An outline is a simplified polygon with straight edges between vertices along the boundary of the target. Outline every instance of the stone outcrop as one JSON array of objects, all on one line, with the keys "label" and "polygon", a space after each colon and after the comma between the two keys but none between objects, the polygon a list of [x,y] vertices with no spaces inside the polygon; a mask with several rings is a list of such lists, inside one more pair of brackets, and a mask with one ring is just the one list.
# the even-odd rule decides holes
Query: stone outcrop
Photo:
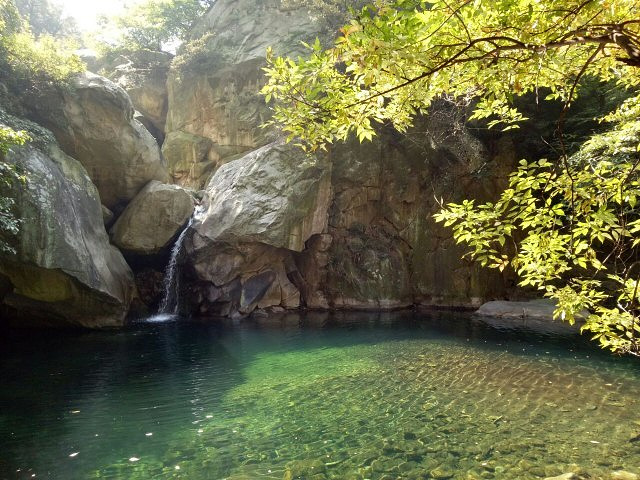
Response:
[{"label": "stone outcrop", "polygon": [[221,167],[212,178],[206,188],[206,210],[194,228],[200,235],[216,242],[237,243],[262,243],[273,247],[299,251],[304,249],[306,241],[313,235],[325,231],[327,223],[327,211],[330,199],[330,169],[328,163],[305,154],[299,148],[279,142],[274,142]]},{"label": "stone outcrop", "polygon": [[156,181],[151,181],[129,204],[120,216],[111,229],[111,237],[114,244],[121,249],[133,253],[145,255],[154,254],[169,246],[170,242],[184,226],[194,210],[194,199],[191,193],[176,185],[169,185]]},{"label": "stone outcrop", "polygon": [[193,234],[186,247],[187,257],[199,286],[198,295],[194,300],[200,313],[231,315],[249,313],[255,308],[276,306],[288,308],[298,307],[300,300],[300,279],[293,253],[302,251],[310,238],[323,232],[327,227],[327,212],[330,201],[330,168],[327,162],[305,154],[294,146],[275,142],[222,166],[213,176],[206,188],[205,209],[193,224]]},{"label": "stone outcrop", "polygon": [[166,84],[170,65],[173,55],[163,52],[156,52],[146,50],[137,52],[131,52],[124,56],[120,56],[102,67],[104,74],[127,92],[135,109],[141,115],[140,120],[161,144],[164,139],[164,133],[168,102],[168,96]]},{"label": "stone outcrop", "polygon": [[0,253],[0,271],[7,284],[2,295],[2,303],[12,317],[16,318],[18,323],[43,323],[49,325],[78,325],[88,327],[122,326],[134,293],[133,275],[120,252],[110,244],[103,222],[103,213],[98,193],[81,164],[63,153],[57,146],[50,145],[40,150],[30,147],[16,147],[7,155],[6,162],[17,165],[25,174],[26,182],[15,184],[3,193],[16,200],[15,212],[21,223],[18,236],[10,241],[17,253]]},{"label": "stone outcrop", "polygon": [[[162,148],[171,174],[177,183],[198,188],[203,187],[213,170],[233,156],[264,145],[275,139],[273,132],[260,126],[270,117],[270,111],[259,91],[264,82],[265,55],[267,47],[273,46],[276,53],[297,55],[305,53],[300,41],[313,41],[318,35],[323,36],[323,26],[303,7],[284,8],[279,0],[268,0],[257,2],[250,0],[218,1],[193,30],[192,37],[200,43],[197,53],[187,52],[178,55],[176,65],[170,73],[168,83],[169,109],[166,126],[167,138]],[[193,155],[182,155],[189,147],[184,144],[187,138],[197,139]]]},{"label": "stone outcrop", "polygon": [[502,329],[526,329],[545,334],[578,334],[581,326],[588,315],[586,310],[576,317],[576,323],[572,325],[559,319],[553,320],[553,314],[557,304],[549,299],[536,299],[525,301],[489,301],[480,306],[475,315],[483,322]]},{"label": "stone outcrop", "polygon": [[140,122],[134,119],[134,109],[128,96],[122,88],[103,77],[87,72],[75,77],[70,88],[48,93],[44,98],[36,98],[30,107],[33,119],[52,131],[64,152],[82,163],[99,192],[103,204],[111,209],[120,208],[134,197],[151,180],[166,181],[168,176],[156,141]]}]

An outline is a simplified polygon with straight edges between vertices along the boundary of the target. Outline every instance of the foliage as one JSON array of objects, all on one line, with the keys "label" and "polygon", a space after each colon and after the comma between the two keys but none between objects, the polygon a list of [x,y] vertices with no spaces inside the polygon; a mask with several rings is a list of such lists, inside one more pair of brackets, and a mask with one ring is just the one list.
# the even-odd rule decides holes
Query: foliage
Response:
[{"label": "foliage", "polygon": [[509,185],[497,202],[478,205],[471,199],[458,204],[449,204],[436,215],[436,219],[452,227],[455,239],[472,247],[468,255],[483,265],[502,270],[511,265],[521,278],[520,285],[535,287],[557,301],[556,316],[573,323],[576,315],[585,310],[591,311],[582,330],[590,330],[602,345],[616,351],[640,354],[640,323],[637,318],[640,310],[638,285],[640,281],[640,238],[636,235],[640,230],[640,102],[635,97],[607,118],[616,122],[612,130],[594,136],[564,165],[555,165],[545,159],[534,162],[521,161],[517,170],[510,176]]},{"label": "foliage", "polygon": [[179,52],[172,61],[171,68],[176,75],[176,80],[180,81],[182,75],[189,74],[196,74],[202,72],[210,71],[220,63],[220,56],[213,52],[208,47],[208,42],[215,37],[215,33],[205,33],[205,34],[182,45]]},{"label": "foliage", "polygon": [[290,8],[307,7],[311,17],[321,21],[325,28],[329,29],[333,29],[337,28],[345,22],[349,12],[360,9],[370,2],[363,0],[282,0],[281,5],[284,9]]},{"label": "foliage", "polygon": [[625,87],[638,86],[640,78],[634,71],[634,65],[640,65],[640,49],[638,45],[640,5],[634,0],[396,0],[396,4],[366,7],[344,28],[334,47],[324,51],[318,41],[310,47],[310,57],[303,59],[277,58],[268,53],[269,66],[266,70],[269,81],[262,91],[268,98],[275,98],[274,118],[292,137],[301,137],[305,146],[312,148],[322,147],[328,142],[345,139],[353,131],[361,140],[373,137],[376,123],[391,122],[400,130],[405,130],[416,113],[425,110],[434,99],[446,95],[461,99],[478,99],[474,114],[475,118],[490,118],[490,124],[512,125],[525,118],[512,102],[516,96],[549,88],[551,98],[566,100],[576,95],[578,79],[588,74],[606,81],[614,79]]},{"label": "foliage", "polygon": [[32,33],[37,37],[43,34],[58,37],[73,35],[77,34],[77,28],[73,18],[62,16],[62,7],[47,0],[14,0],[15,5],[20,15],[29,23]]},{"label": "foliage", "polygon": [[186,38],[195,20],[213,5],[213,0],[146,0],[145,2],[136,4],[128,9],[123,15],[104,20],[105,27],[114,26],[118,33],[118,37],[109,48],[118,50],[131,51],[144,49],[160,51]]},{"label": "foliage", "polygon": [[[324,51],[319,42],[309,46],[310,58],[296,60],[268,55],[268,83],[263,90],[267,100],[275,99],[274,119],[305,148],[316,149],[355,133],[361,141],[372,138],[377,124],[389,123],[404,131],[417,113],[426,113],[431,102],[442,97],[474,107],[472,118],[511,129],[527,118],[518,106],[524,96],[559,101],[557,160],[521,161],[497,202],[478,205],[472,200],[448,204],[434,217],[452,228],[455,239],[470,246],[469,256],[490,268],[514,268],[522,286],[534,287],[557,301],[556,316],[570,322],[587,311],[585,326],[603,346],[618,352],[640,355],[640,289],[640,213],[638,202],[640,195],[640,95],[636,95],[640,82],[640,5],[634,0],[396,0],[396,4],[365,8],[342,32],[334,47]],[[605,119],[611,127],[607,132],[594,135],[570,156],[567,139],[563,133],[569,107],[587,84],[584,78],[629,90],[630,99]]]},{"label": "foliage", "polygon": [[0,0],[0,58],[0,81],[8,90],[10,96],[4,103],[17,103],[21,96],[31,95],[44,90],[52,85],[60,85],[65,83],[73,74],[84,70],[84,66],[78,57],[71,53],[62,40],[43,34],[36,39],[20,16],[12,0]]},{"label": "foliage", "polygon": [[[17,131],[5,125],[0,124],[0,185],[10,186],[15,182],[24,180],[16,171],[14,167],[4,162],[4,157],[12,146],[25,144],[30,138],[25,131]],[[14,204],[13,198],[4,196],[0,196],[0,252],[9,253],[15,253],[14,249],[6,242],[7,238],[18,233],[19,221],[14,216],[11,210]]]}]

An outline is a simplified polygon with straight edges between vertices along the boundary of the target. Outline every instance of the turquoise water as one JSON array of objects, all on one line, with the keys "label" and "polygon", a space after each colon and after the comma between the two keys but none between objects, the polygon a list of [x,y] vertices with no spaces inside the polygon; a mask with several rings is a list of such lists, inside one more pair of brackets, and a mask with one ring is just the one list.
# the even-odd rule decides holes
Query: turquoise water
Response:
[{"label": "turquoise water", "polygon": [[612,357],[579,338],[494,328],[462,314],[418,314],[405,312],[389,314],[310,315],[277,317],[225,327],[183,322],[140,324],[120,332],[3,332],[0,349],[0,478],[104,479],[424,479],[539,478],[574,471],[605,479],[616,469],[640,473],[640,401],[640,364],[632,359]]}]

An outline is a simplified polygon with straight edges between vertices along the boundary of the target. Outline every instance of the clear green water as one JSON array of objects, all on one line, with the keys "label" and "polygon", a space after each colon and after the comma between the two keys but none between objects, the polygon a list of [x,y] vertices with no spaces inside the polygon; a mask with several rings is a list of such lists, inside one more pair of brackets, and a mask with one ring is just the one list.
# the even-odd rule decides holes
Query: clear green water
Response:
[{"label": "clear green water", "polygon": [[640,442],[631,440],[640,433],[640,363],[631,359],[614,358],[573,337],[542,336],[529,331],[500,330],[460,315],[370,314],[290,316],[231,327],[177,323],[139,325],[122,332],[57,333],[3,332],[0,348],[0,478],[106,479],[364,479],[481,478],[528,479],[580,470],[600,479],[619,469],[640,473]]}]

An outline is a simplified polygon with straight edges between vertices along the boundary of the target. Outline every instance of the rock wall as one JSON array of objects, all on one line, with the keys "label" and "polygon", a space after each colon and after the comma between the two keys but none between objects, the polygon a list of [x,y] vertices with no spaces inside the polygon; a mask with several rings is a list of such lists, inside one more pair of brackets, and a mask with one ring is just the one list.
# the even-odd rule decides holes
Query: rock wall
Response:
[{"label": "rock wall", "polygon": [[17,242],[19,256],[0,259],[0,298],[15,314],[52,323],[91,326],[121,325],[134,295],[131,272],[119,251],[109,244],[104,224],[110,227],[112,242],[124,251],[136,271],[135,278],[147,308],[157,302],[163,264],[174,239],[193,212],[195,202],[202,204],[185,238],[184,254],[179,257],[184,314],[242,317],[260,309],[275,311],[297,308],[386,309],[411,306],[462,307],[478,306],[483,300],[508,296],[512,288],[511,280],[461,259],[464,250],[453,242],[449,231],[432,221],[440,203],[471,197],[486,200],[495,197],[517,157],[515,145],[507,136],[474,136],[464,124],[464,113],[445,103],[436,106],[404,136],[386,126],[372,143],[351,142],[333,146],[327,155],[310,155],[282,141],[278,130],[260,128],[271,112],[258,91],[265,81],[262,70],[268,45],[280,54],[305,54],[301,42],[335,35],[305,7],[283,8],[278,0],[218,0],[193,31],[191,43],[175,58],[167,74],[169,56],[141,60],[157,65],[147,77],[132,75],[128,63],[111,68],[114,82],[90,73],[77,76],[68,90],[56,90],[25,107],[31,118],[51,129],[61,147],[16,149],[9,160],[25,165],[30,180],[27,189],[10,192],[17,197],[20,214],[28,218]]},{"label": "rock wall", "polygon": [[163,152],[168,164],[170,173],[176,183],[197,188],[203,187],[215,169],[236,155],[264,145],[274,140],[274,132],[260,127],[270,116],[270,111],[258,91],[264,83],[262,68],[266,65],[265,54],[267,47],[273,46],[276,53],[296,55],[305,53],[301,41],[313,41],[318,35],[327,36],[321,23],[311,15],[306,8],[283,8],[279,0],[237,0],[217,2],[193,30],[192,37],[201,39],[197,52],[186,51],[179,53],[168,80],[168,111],[166,127],[167,138],[163,146]]},{"label": "rock wall", "polygon": [[[185,313],[244,315],[257,308],[276,309],[297,307],[378,309],[396,308],[414,305],[457,307],[478,306],[484,299],[505,296],[511,287],[510,280],[461,259],[464,250],[453,242],[450,233],[432,220],[440,199],[454,201],[470,196],[482,199],[493,198],[515,160],[515,150],[507,139],[478,140],[464,127],[460,111],[446,104],[439,105],[406,136],[386,127],[374,142],[360,145],[356,141],[332,147],[329,157],[312,159],[290,146],[273,146],[279,132],[259,128],[270,113],[258,91],[265,80],[261,71],[267,46],[282,54],[302,54],[301,40],[333,36],[303,8],[282,9],[276,0],[220,0],[196,27],[192,37],[200,38],[197,52],[180,53],[168,79],[167,138],[162,148],[174,182],[198,188],[206,185],[206,211],[187,240],[185,296],[189,298]],[[323,164],[322,179],[315,172]],[[313,170],[311,184],[304,183]]]}]

